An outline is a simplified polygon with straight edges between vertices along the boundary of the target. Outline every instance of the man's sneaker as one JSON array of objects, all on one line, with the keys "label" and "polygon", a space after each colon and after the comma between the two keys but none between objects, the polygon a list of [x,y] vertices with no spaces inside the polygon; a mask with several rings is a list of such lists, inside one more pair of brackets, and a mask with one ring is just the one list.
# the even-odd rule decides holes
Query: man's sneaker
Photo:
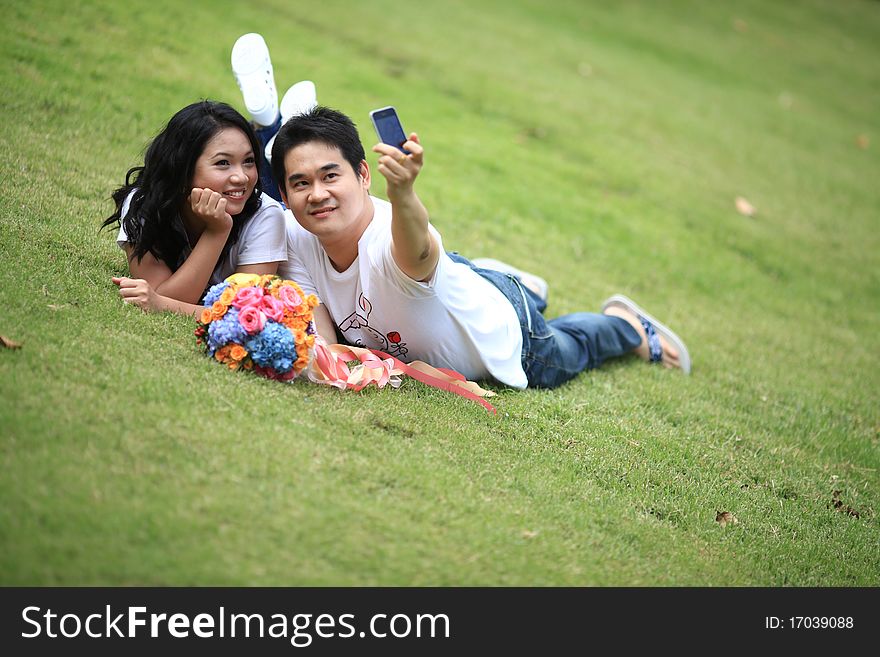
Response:
[{"label": "man's sneaker", "polygon": [[[308,113],[317,106],[316,87],[312,81],[305,80],[296,83],[288,89],[282,98],[280,106],[281,120],[282,125],[292,117]],[[267,161],[271,162],[271,153],[275,138],[274,136],[266,143],[265,154]]]},{"label": "man's sneaker", "polygon": [[240,89],[247,109],[255,123],[261,126],[271,126],[278,117],[278,101],[272,66],[267,46],[262,36],[256,33],[250,33],[242,36],[236,41],[232,49],[231,62],[233,73]]},{"label": "man's sneaker", "polygon": [[520,279],[523,284],[537,294],[542,300],[547,301],[549,290],[549,286],[546,280],[532,273],[521,270],[501,261],[488,258],[479,258],[470,261],[478,267],[498,271],[516,276]]}]

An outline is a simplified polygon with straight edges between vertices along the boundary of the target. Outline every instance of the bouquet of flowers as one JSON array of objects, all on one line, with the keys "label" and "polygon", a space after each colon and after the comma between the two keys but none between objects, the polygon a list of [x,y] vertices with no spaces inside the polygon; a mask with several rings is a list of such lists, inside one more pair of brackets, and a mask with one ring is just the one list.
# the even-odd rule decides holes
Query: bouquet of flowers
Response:
[{"label": "bouquet of flowers", "polygon": [[449,391],[477,402],[493,413],[495,409],[483,398],[495,395],[451,370],[440,370],[420,361],[407,363],[375,349],[326,343],[317,336],[312,312],[319,302],[315,295],[306,295],[295,282],[271,275],[236,274],[211,287],[203,300],[204,306],[195,333],[197,343],[207,355],[235,370],[250,370],[271,379],[289,382],[308,369],[308,378],[315,383],[334,386],[342,390],[360,390],[369,385],[399,387],[402,376],[407,375],[433,387]]},{"label": "bouquet of flowers", "polygon": [[224,281],[210,288],[202,303],[207,307],[202,311],[195,333],[198,343],[208,355],[234,370],[240,369],[251,370],[270,379],[290,381],[308,367],[316,336],[312,310],[319,304],[315,295],[306,295],[295,282],[271,275],[233,274]]}]

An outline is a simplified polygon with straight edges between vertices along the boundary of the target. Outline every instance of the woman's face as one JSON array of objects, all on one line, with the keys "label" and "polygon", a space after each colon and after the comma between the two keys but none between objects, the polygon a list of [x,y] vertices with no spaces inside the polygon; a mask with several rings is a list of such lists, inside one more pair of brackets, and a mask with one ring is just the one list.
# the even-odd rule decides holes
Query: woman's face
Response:
[{"label": "woman's face", "polygon": [[249,140],[243,131],[235,127],[227,127],[219,131],[207,142],[203,151],[196,162],[192,183],[192,188],[206,188],[221,194],[227,199],[226,211],[233,216],[241,213],[247,201],[252,194],[258,178],[258,171],[254,153]]}]

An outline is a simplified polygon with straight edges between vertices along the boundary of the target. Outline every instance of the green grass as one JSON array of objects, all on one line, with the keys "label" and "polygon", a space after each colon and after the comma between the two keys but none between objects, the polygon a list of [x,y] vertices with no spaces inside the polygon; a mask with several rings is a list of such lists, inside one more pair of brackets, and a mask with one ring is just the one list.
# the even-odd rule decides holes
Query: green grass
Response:
[{"label": "green grass", "polygon": [[[326,2],[315,8],[293,3],[119,3],[107,1],[7,3],[0,45],[0,334],[24,343],[20,350],[0,350],[0,583],[35,585],[880,585],[878,363],[880,324],[880,68],[880,4],[864,0],[695,2]],[[402,389],[346,393],[302,383],[288,386],[226,371],[198,354],[188,318],[144,313],[121,304],[109,279],[126,267],[113,235],[96,229],[111,210],[109,196],[150,139],[179,107],[206,96],[244,108],[227,64],[231,45],[245,31],[261,31],[271,48],[278,87],[313,78],[323,102],[353,115],[370,146],[369,109],[396,104],[406,128],[420,132],[428,159],[417,186],[449,250],[499,257],[536,271],[551,281],[550,315],[593,308],[617,290],[631,295],[685,336],[696,364],[689,379],[627,359],[583,375],[557,391],[498,391],[496,418],[475,405],[409,381]],[[758,207],[751,219],[733,209],[739,194]],[[739,523],[720,526],[719,511],[734,513]]]}]

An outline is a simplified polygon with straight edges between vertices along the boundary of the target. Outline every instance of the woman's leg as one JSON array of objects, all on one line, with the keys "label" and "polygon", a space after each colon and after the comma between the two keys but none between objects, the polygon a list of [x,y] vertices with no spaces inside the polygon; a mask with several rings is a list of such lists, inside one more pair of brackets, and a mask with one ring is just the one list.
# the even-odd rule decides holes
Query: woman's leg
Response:
[{"label": "woman's leg", "polygon": [[251,117],[254,128],[261,147],[257,156],[262,190],[280,202],[280,194],[271,174],[271,168],[265,156],[266,146],[279,129],[281,124],[277,92],[268,48],[262,36],[255,33],[249,33],[237,38],[232,50],[231,59],[232,71],[239,87],[247,110]]},{"label": "woman's leg", "polygon": [[269,126],[255,126],[255,132],[261,147],[260,152],[257,156],[260,175],[260,180],[263,191],[277,201],[282,202],[279,189],[273,178],[270,164],[265,154],[266,146],[279,130],[282,123],[280,114],[273,125]]}]

